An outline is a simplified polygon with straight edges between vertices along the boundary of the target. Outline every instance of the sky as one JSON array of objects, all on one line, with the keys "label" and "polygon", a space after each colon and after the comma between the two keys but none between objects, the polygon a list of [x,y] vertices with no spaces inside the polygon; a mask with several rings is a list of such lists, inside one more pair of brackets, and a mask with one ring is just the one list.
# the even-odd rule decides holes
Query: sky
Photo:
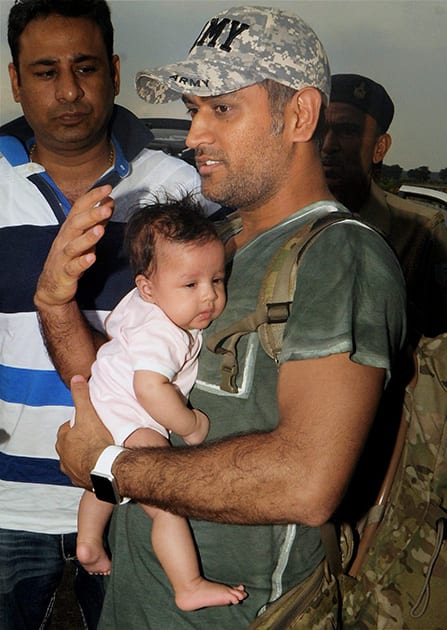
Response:
[{"label": "sky", "polygon": [[[368,76],[384,86],[394,102],[396,111],[390,130],[394,142],[385,160],[386,164],[399,164],[405,169],[426,165],[432,172],[447,167],[447,126],[444,120],[447,108],[447,0],[253,0],[252,5],[268,5],[293,11],[302,17],[318,34],[328,54],[332,73],[354,73]],[[157,106],[148,105],[137,97],[134,87],[135,74],[139,70],[182,60],[208,18],[221,10],[241,3],[235,0],[109,0],[115,31],[115,51],[121,58],[121,91],[116,103],[126,106],[139,116],[165,116],[186,117],[182,104]],[[0,124],[4,123],[21,114],[20,106],[14,103],[10,94],[7,67],[10,57],[6,34],[8,13],[13,0],[0,0]]]}]

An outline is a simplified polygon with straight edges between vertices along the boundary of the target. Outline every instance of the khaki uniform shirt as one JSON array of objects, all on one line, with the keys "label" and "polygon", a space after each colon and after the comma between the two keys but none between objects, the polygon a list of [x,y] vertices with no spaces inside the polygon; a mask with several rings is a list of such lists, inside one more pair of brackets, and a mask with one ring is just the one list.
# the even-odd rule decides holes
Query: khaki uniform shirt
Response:
[{"label": "khaki uniform shirt", "polygon": [[447,330],[447,228],[442,213],[429,207],[384,191],[373,182],[368,200],[360,210],[360,217],[383,232],[394,249],[400,261],[406,281],[409,307],[409,325],[414,330],[427,336],[434,336]]}]

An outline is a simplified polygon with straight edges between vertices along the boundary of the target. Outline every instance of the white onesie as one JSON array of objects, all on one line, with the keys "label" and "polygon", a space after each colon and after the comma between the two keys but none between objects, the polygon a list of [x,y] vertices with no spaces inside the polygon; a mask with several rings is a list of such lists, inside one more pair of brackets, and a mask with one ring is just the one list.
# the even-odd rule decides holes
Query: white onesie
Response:
[{"label": "white onesie", "polygon": [[122,299],[106,320],[106,329],[110,340],[99,349],[96,360],[92,367],[92,375],[89,383],[91,399],[101,419],[111,433],[116,444],[122,445],[128,436],[138,428],[147,427],[156,430],[165,437],[169,436],[167,429],[154,420],[143,408],[136,398],[133,386],[134,371],[139,370],[147,370],[159,373],[165,376],[176,386],[186,401],[197,375],[197,361],[202,342],[202,330],[185,331],[175,325],[158,306],[142,300],[136,287]]}]

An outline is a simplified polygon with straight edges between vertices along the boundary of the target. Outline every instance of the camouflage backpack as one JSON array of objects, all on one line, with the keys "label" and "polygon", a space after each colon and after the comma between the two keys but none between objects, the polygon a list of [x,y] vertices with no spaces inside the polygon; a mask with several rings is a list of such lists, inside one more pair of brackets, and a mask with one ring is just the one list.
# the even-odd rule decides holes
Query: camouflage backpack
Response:
[{"label": "camouflage backpack", "polygon": [[348,576],[342,578],[344,627],[355,629],[382,628],[440,630],[447,628],[447,547],[444,543],[447,530],[447,333],[434,338],[422,338],[414,352],[415,378],[406,388],[400,428],[388,472],[375,506],[369,511],[366,526]]},{"label": "camouflage backpack", "polygon": [[[447,548],[444,542],[447,532],[447,334],[432,339],[422,338],[414,352],[415,372],[413,380],[406,387],[399,429],[393,453],[375,505],[370,508],[357,533],[361,540],[355,549],[352,544],[353,538],[349,525],[344,523],[336,537],[332,526],[322,528],[323,539],[338,586],[335,590],[329,577],[314,585],[311,593],[296,587],[273,604],[251,625],[250,629],[280,630],[341,627],[354,630],[382,628],[429,630],[447,629]],[[269,264],[260,291],[256,311],[207,340],[207,348],[222,355],[221,388],[227,391],[237,391],[237,342],[242,335],[257,330],[262,348],[276,361],[281,351],[282,338],[295,291],[296,273],[304,251],[327,227],[337,221],[352,220],[352,215],[334,213],[305,227],[284,243]],[[342,610],[332,613],[322,610],[331,605]]]}]

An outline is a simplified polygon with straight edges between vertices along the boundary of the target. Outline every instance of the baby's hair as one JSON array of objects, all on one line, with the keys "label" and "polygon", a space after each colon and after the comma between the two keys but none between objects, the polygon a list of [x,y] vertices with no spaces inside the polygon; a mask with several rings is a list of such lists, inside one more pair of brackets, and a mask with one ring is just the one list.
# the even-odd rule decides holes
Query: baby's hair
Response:
[{"label": "baby's hair", "polygon": [[156,242],[160,238],[179,243],[194,243],[205,244],[211,241],[219,239],[214,223],[206,216],[203,208],[197,200],[190,194],[185,194],[179,199],[168,197],[162,201],[156,199],[152,202],[136,209],[131,215],[126,228],[125,239],[125,245],[132,271],[135,276],[154,272],[156,267]]}]

